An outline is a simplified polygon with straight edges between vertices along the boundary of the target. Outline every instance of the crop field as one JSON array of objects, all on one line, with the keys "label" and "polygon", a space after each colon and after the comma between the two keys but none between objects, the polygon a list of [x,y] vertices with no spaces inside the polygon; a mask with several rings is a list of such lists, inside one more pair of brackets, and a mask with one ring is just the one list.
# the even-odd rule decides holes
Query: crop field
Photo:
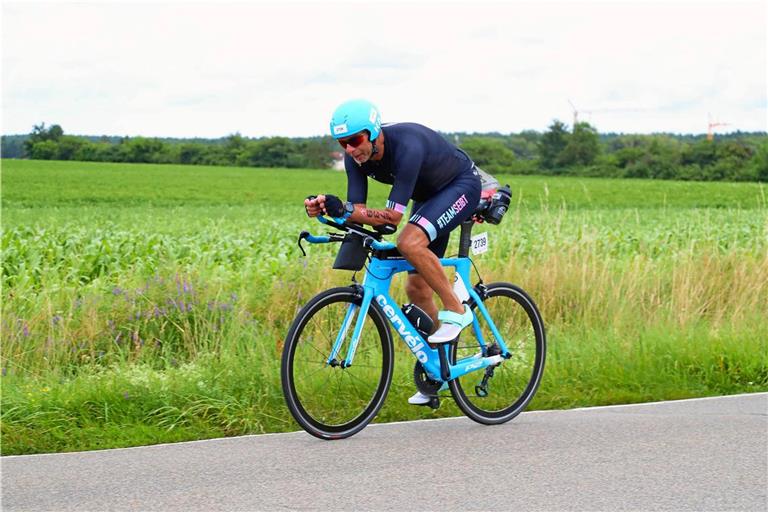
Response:
[{"label": "crop field", "polygon": [[[279,360],[284,336],[297,309],[323,288],[349,283],[351,272],[330,270],[336,246],[311,246],[305,259],[295,243],[301,229],[323,234],[323,226],[305,216],[302,203],[306,195],[327,192],[345,196],[345,176],[335,171],[2,160],[2,455],[104,448],[298,429],[284,405],[279,379]],[[757,183],[713,183],[522,176],[496,176],[513,187],[512,205],[501,225],[478,228],[489,233],[490,251],[474,258],[485,282],[508,280],[526,289],[539,305],[547,325],[549,348],[544,380],[529,409],[548,409],[763,391],[768,387],[768,189]],[[461,414],[449,399],[436,411],[406,405],[413,391],[411,354],[398,339],[394,382],[377,422]],[[389,187],[371,183],[369,205],[384,205]],[[448,251],[456,253],[456,236]],[[406,301],[399,289],[393,295]]]}]

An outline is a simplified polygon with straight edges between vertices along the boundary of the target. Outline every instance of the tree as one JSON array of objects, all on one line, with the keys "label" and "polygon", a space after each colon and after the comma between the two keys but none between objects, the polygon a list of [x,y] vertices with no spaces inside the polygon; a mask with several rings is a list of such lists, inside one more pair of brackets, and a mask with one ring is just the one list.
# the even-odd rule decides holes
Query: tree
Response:
[{"label": "tree", "polygon": [[752,159],[751,164],[753,166],[755,175],[757,180],[763,182],[768,182],[768,143],[765,142],[758,146]]},{"label": "tree", "polygon": [[85,141],[79,137],[71,136],[62,136],[56,141],[58,148],[56,158],[59,160],[74,160],[76,154]]},{"label": "tree", "polygon": [[511,135],[508,140],[507,144],[517,157],[528,160],[534,159],[538,152],[538,142],[540,137],[536,132],[532,132],[535,136],[533,139],[530,132],[523,132],[519,135]]},{"label": "tree", "polygon": [[592,126],[585,122],[577,123],[565,146],[556,158],[556,164],[561,167],[580,166],[591,165],[600,153],[599,138],[596,130]]},{"label": "tree", "polygon": [[314,168],[325,168],[330,166],[332,162],[331,149],[339,145],[334,142],[330,136],[320,138],[307,140],[299,144],[297,150],[302,155],[302,160],[301,167]]},{"label": "tree", "polygon": [[181,144],[179,151],[179,161],[183,164],[201,164],[204,160],[205,147],[201,144],[191,143]]},{"label": "tree", "polygon": [[[40,142],[57,142],[62,137],[64,132],[60,125],[56,124],[46,129],[44,122],[39,125],[34,125],[28,139],[24,143],[24,147],[26,154],[31,156],[33,146]],[[47,145],[45,150],[38,151],[38,155],[42,152],[47,154],[51,146]]]},{"label": "tree", "polygon": [[288,138],[282,137],[274,137],[259,140],[249,145],[246,151],[247,163],[252,166],[261,167],[287,167],[291,166],[296,167],[296,161],[294,155],[296,151],[295,145]]},{"label": "tree", "polygon": [[246,165],[247,158],[246,154],[247,150],[247,140],[241,136],[240,133],[234,133],[227,137],[224,144],[224,154],[226,159],[226,163],[230,165]]},{"label": "tree", "polygon": [[686,165],[689,164],[696,164],[701,167],[705,167],[714,163],[717,158],[717,149],[715,141],[701,140],[693,144],[688,145],[682,155],[682,163]]},{"label": "tree", "polygon": [[58,151],[58,145],[56,142],[48,140],[42,140],[44,141],[39,141],[31,145],[27,150],[27,154],[31,159],[40,160],[51,160],[56,158]]},{"label": "tree", "polygon": [[478,166],[490,172],[500,172],[509,171],[515,160],[515,153],[507,147],[502,140],[489,137],[467,137],[462,141],[461,146],[471,157]]},{"label": "tree", "polygon": [[15,135],[9,136],[3,135],[0,136],[1,144],[0,155],[4,158],[22,158],[24,155],[24,142],[27,136],[21,135]]},{"label": "tree", "polygon": [[558,157],[567,144],[569,135],[566,129],[566,125],[558,120],[555,120],[550,126],[548,131],[544,133],[538,145],[541,165],[544,169],[555,169]]},{"label": "tree", "polygon": [[150,139],[142,137],[136,137],[129,140],[123,144],[127,157],[127,161],[132,162],[152,163],[160,161],[160,156],[165,150],[165,145],[162,141],[155,139]]}]

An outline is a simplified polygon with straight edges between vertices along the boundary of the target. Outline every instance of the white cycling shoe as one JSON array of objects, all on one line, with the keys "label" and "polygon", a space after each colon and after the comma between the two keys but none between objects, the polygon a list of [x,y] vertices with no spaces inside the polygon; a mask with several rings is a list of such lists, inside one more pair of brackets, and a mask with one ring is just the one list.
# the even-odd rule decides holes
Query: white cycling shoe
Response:
[{"label": "white cycling shoe", "polygon": [[441,323],[439,328],[428,338],[428,342],[433,343],[443,343],[452,341],[458,337],[462,329],[471,324],[473,320],[473,315],[471,310],[468,305],[464,304],[464,313],[460,314],[450,311],[440,311],[438,314],[438,319]]},{"label": "white cycling shoe", "polygon": [[[428,405],[432,397],[424,394],[419,391],[418,390],[415,394],[408,399],[408,403],[412,405]],[[448,389],[448,383],[445,381],[438,391],[443,391]]]},{"label": "white cycling shoe", "polygon": [[408,403],[412,405],[426,405],[430,402],[431,398],[429,396],[422,394],[419,390],[415,394],[408,399]]}]

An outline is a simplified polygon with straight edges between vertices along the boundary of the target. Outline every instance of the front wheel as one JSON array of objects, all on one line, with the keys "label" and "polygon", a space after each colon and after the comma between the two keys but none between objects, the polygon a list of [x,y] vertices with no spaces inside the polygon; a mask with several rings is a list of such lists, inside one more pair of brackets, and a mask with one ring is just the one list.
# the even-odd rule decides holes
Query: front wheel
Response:
[{"label": "front wheel", "polygon": [[[469,418],[484,424],[500,424],[510,420],[522,412],[534,396],[542,378],[545,363],[546,341],[543,320],[533,300],[520,288],[508,283],[495,283],[488,285],[483,303],[509,351],[509,357],[496,366],[472,372],[449,382],[451,392],[458,406]],[[475,355],[479,349],[471,328],[467,328],[458,343],[451,348],[452,361]],[[479,320],[484,341],[489,347],[494,343],[495,338],[488,324],[484,319],[476,303],[469,304]]]},{"label": "front wheel", "polygon": [[[317,295],[304,306],[294,320],[287,336],[282,354],[281,377],[283,391],[289,410],[298,423],[310,434],[323,439],[339,439],[348,437],[362,430],[375,416],[384,402],[391,381],[393,365],[393,349],[391,335],[381,311],[373,304],[369,308],[352,365],[347,367],[339,364],[346,356],[362,301],[361,294],[353,287],[332,288]],[[335,341],[342,330],[343,338],[339,353],[332,364],[328,362]],[[351,307],[354,313],[348,316]]]}]

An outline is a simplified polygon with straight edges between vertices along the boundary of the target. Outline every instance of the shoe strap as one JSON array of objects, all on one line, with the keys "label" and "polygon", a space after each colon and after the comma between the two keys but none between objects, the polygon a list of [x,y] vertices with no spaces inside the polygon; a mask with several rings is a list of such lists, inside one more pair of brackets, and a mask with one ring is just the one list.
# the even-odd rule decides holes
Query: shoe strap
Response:
[{"label": "shoe strap", "polygon": [[462,315],[449,310],[439,311],[438,316],[438,320],[445,323],[458,326],[463,328],[472,323],[472,315],[469,307],[465,304],[465,311]]}]

